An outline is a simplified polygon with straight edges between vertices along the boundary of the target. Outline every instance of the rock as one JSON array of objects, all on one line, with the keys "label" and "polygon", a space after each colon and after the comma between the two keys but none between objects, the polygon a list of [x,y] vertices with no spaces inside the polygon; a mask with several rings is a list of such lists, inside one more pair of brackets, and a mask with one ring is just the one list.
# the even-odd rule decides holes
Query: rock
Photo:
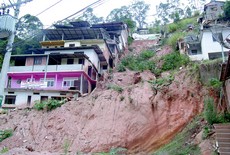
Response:
[{"label": "rock", "polygon": [[134,82],[132,83],[136,84],[140,82],[142,78],[141,79],[140,72],[136,72],[138,73],[135,73],[133,78],[134,80]]}]

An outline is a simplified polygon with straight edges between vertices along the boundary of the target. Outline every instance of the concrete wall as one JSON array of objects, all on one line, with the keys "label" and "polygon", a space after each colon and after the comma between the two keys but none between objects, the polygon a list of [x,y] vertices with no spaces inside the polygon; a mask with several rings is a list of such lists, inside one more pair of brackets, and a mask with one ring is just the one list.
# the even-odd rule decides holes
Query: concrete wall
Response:
[{"label": "concrete wall", "polygon": [[[203,60],[209,59],[209,55],[207,54],[211,53],[220,52],[222,51],[221,45],[216,41],[213,41],[212,34],[213,33],[209,30],[204,30],[203,33],[201,41],[202,57],[199,59],[205,59]],[[228,29],[224,29],[226,30],[223,30],[222,34],[224,39],[230,34],[230,30]],[[223,48],[225,53],[226,52],[230,50],[227,50],[229,49]],[[217,31],[216,31],[214,32],[219,32]]]},{"label": "concrete wall", "polygon": [[16,97],[15,105],[17,106],[25,104],[27,104],[28,96],[31,96],[31,103],[33,103],[38,100],[39,102],[40,100],[42,95],[43,96],[48,96],[48,98],[51,98],[53,96],[60,96],[60,93],[56,92],[58,93],[52,92],[42,92],[38,94],[34,94],[31,90],[31,92],[21,92],[17,91],[19,92],[14,92],[14,94],[8,94],[6,93],[5,95],[17,96]]},{"label": "concrete wall", "polygon": [[225,81],[226,94],[227,96],[226,95],[227,99],[227,103],[229,108],[230,108],[230,79],[229,79]]}]

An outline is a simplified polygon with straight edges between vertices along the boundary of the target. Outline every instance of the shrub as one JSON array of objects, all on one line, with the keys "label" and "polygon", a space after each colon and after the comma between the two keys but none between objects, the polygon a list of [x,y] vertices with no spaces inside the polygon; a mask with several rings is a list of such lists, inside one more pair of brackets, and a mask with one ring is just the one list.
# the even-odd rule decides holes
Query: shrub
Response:
[{"label": "shrub", "polygon": [[62,107],[60,106],[66,102],[64,100],[62,101],[51,99],[49,99],[49,100],[41,102],[39,102],[35,103],[34,107],[33,108],[37,110],[43,110],[47,109],[45,110],[50,111],[57,108],[58,107]]},{"label": "shrub", "polygon": [[168,32],[171,33],[172,33],[178,30],[179,29],[179,25],[176,23],[171,23],[173,24],[169,24],[168,27]]},{"label": "shrub", "polygon": [[128,39],[128,45],[131,45],[134,39],[133,38],[129,36]]},{"label": "shrub", "polygon": [[211,78],[209,81],[209,86],[210,86],[215,89],[219,89],[218,90],[222,87],[222,83],[223,82],[219,81],[219,79],[215,78]]},{"label": "shrub", "polygon": [[10,150],[6,147],[4,147],[0,152],[0,154],[3,154],[8,152]]},{"label": "shrub", "polygon": [[57,100],[51,99],[49,100],[48,101],[46,105],[47,111],[50,111],[57,108],[57,107],[61,107],[61,106],[63,103]]},{"label": "shrub", "polygon": [[111,89],[118,92],[119,93],[123,92],[123,88],[117,85],[111,84],[106,87],[109,89]]},{"label": "shrub", "polygon": [[44,102],[36,101],[35,102],[34,109],[39,110],[37,111],[42,110],[46,107],[44,106],[46,106]]},{"label": "shrub", "polygon": [[121,63],[119,64],[118,64],[117,68],[118,72],[122,72],[126,71],[126,70],[125,66]]},{"label": "shrub", "polygon": [[177,42],[179,39],[184,37],[186,35],[182,32],[177,32],[175,33],[174,33],[168,38],[167,43],[169,46],[170,44],[171,48],[172,46],[175,51],[177,47]]},{"label": "shrub", "polygon": [[226,122],[224,120],[224,116],[220,114],[217,113],[217,110],[214,104],[214,102],[213,98],[208,97],[208,99],[207,97],[204,101],[204,105],[205,107],[204,114],[205,118],[210,125],[213,125],[215,123],[222,123]]},{"label": "shrub", "polygon": [[154,56],[155,53],[152,51],[143,51],[140,55],[136,56],[132,55],[129,55],[125,57],[121,60],[121,65],[124,65],[122,66],[119,65],[118,69],[122,71],[124,67],[126,67],[131,70],[138,71],[151,70],[153,72],[155,68],[155,62],[153,60],[149,60],[150,58]]},{"label": "shrub", "polygon": [[171,53],[166,55],[161,58],[165,61],[164,62],[162,66],[162,69],[163,71],[172,70],[184,65],[187,65],[189,62],[190,61],[188,56],[183,55],[178,52],[173,52]]},{"label": "shrub", "polygon": [[13,134],[13,130],[9,129],[10,130],[2,130],[4,131],[0,130],[0,142],[1,142],[5,139],[11,137]]}]

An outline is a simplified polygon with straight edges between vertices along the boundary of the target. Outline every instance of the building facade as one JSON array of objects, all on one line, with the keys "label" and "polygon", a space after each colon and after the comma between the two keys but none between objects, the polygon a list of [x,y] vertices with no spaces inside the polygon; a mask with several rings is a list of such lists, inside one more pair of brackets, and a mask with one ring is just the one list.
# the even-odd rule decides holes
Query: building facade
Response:
[{"label": "building facade", "polygon": [[[73,22],[70,26],[56,25],[54,29],[47,29],[43,30],[43,39],[40,43],[42,48],[37,49],[33,49],[26,53],[30,53],[31,54],[17,55],[13,55],[11,58],[11,65],[7,74],[8,78],[5,91],[5,101],[2,107],[5,108],[14,108],[15,106],[25,104],[30,105],[37,100],[38,101],[46,100],[51,98],[56,99],[70,98],[75,99],[80,96],[91,92],[95,89],[99,77],[110,68],[113,68],[116,64],[118,58],[118,54],[127,47],[127,34],[122,31],[128,32],[127,27],[116,33],[116,39],[110,39],[114,37],[114,33],[109,34],[104,26],[92,27],[86,22]],[[123,27],[124,25],[120,24],[119,26]]]}]

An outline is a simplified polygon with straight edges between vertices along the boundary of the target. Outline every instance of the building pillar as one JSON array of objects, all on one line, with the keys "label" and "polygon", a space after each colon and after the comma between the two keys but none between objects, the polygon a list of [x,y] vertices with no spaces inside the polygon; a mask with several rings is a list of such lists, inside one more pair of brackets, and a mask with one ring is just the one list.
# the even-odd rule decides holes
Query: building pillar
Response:
[{"label": "building pillar", "polygon": [[80,91],[82,95],[83,93],[83,83],[84,85],[83,80],[83,74],[81,74],[80,81]]}]

